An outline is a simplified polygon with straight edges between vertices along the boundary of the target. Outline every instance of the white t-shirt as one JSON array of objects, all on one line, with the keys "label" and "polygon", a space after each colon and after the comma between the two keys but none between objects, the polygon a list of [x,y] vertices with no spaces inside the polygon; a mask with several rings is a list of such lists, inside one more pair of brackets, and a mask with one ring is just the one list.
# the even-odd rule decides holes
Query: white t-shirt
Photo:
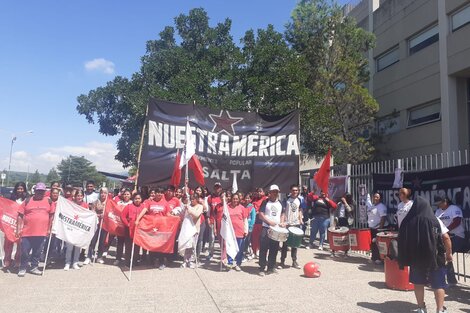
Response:
[{"label": "white t-shirt", "polygon": [[[263,212],[265,217],[269,220],[274,222],[278,225],[281,221],[281,215],[283,212],[283,208],[281,203],[278,199],[274,202],[269,201],[271,200],[267,200],[266,205],[262,205],[259,212]],[[266,224],[263,220],[263,227],[270,227],[270,225]]]},{"label": "white t-shirt", "polygon": [[439,218],[437,218],[438,221],[440,225],[441,231],[441,235],[443,235],[449,232],[449,230],[447,228]]},{"label": "white t-shirt", "polygon": [[406,216],[411,208],[413,204],[413,200],[409,200],[407,203],[401,202],[398,204],[398,208],[396,213],[397,215],[398,226],[400,227],[401,224],[403,220]]},{"label": "white t-shirt", "polygon": [[[459,218],[457,217],[463,218],[463,215],[461,210],[458,206],[454,205],[450,205],[446,210],[438,209],[435,213],[436,217],[441,220],[443,224],[447,227],[452,223],[454,218]],[[459,237],[464,238],[465,238],[464,227],[462,222],[461,221],[460,225],[453,229],[448,232],[451,234],[453,234]]]},{"label": "white t-shirt", "polygon": [[286,220],[287,224],[292,225],[297,225],[300,223],[299,220],[299,215],[301,202],[299,198],[293,198],[289,197],[286,202],[286,206],[285,210]]},{"label": "white t-shirt", "polygon": [[90,204],[96,202],[99,198],[99,193],[93,191],[93,192],[89,194],[85,193],[84,194],[84,202],[87,202],[85,203]]},{"label": "white t-shirt", "polygon": [[375,205],[368,206],[367,210],[368,220],[368,224],[370,228],[377,228],[380,224],[380,222],[381,218],[387,216],[387,210],[386,206],[382,203],[379,203]]}]

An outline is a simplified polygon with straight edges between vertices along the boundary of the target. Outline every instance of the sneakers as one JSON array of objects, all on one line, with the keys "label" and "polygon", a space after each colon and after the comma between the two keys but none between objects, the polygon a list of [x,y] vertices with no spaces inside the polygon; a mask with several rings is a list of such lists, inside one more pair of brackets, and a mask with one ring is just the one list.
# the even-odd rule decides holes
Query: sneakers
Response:
[{"label": "sneakers", "polygon": [[377,265],[381,265],[382,263],[382,261],[380,260],[376,260],[373,262]]},{"label": "sneakers", "polygon": [[97,261],[99,264],[104,264],[105,263],[103,258],[98,258]]},{"label": "sneakers", "polygon": [[72,269],[79,270],[80,270],[80,267],[78,263],[74,263],[72,267],[74,268]]},{"label": "sneakers", "polygon": [[65,271],[69,271],[70,269],[70,264],[65,264],[64,269]]},{"label": "sneakers", "polygon": [[238,265],[234,267],[235,271],[240,272],[241,270],[241,269]]},{"label": "sneakers", "polygon": [[32,274],[37,275],[42,275],[42,271],[39,270],[38,267],[36,267],[30,270],[31,275]]},{"label": "sneakers", "polygon": [[301,269],[300,265],[295,261],[293,261],[292,267],[294,267],[296,269]]},{"label": "sneakers", "polygon": [[248,260],[245,256],[242,260],[242,263],[244,263],[248,261]]},{"label": "sneakers", "polygon": [[305,248],[309,250],[312,249],[312,245],[310,243],[308,246],[307,244]]},{"label": "sneakers", "polygon": [[324,250],[323,245],[321,245],[318,247],[318,251],[319,250],[323,251]]},{"label": "sneakers", "polygon": [[413,310],[413,312],[420,313],[427,313],[427,311],[426,307],[422,308],[419,308],[415,310]]},{"label": "sneakers", "polygon": [[119,266],[120,262],[120,260],[116,260],[112,263],[114,264],[112,265]]},{"label": "sneakers", "polygon": [[279,274],[279,271],[277,269],[273,268],[273,269],[267,271],[267,274]]},{"label": "sneakers", "polygon": [[167,267],[166,266],[165,264],[161,264],[158,268],[160,269],[158,270],[163,270]]},{"label": "sneakers", "polygon": [[259,276],[264,277],[266,275],[264,271],[262,270],[260,270],[258,274]]},{"label": "sneakers", "polygon": [[189,265],[185,262],[183,262],[180,267],[181,268],[187,268],[188,266]]},{"label": "sneakers", "polygon": [[250,260],[251,260],[255,257],[254,256],[253,254],[249,255],[248,255],[247,259]]},{"label": "sneakers", "polygon": [[105,257],[109,254],[106,252],[107,251],[103,252],[102,257]]},{"label": "sneakers", "polygon": [[191,269],[195,269],[196,268],[196,264],[193,262],[189,262],[188,268],[189,267]]},{"label": "sneakers", "polygon": [[24,277],[26,273],[26,270],[20,270],[17,275],[19,276],[17,277]]},{"label": "sneakers", "polygon": [[84,261],[83,264],[83,265],[87,265],[91,263],[91,259],[87,257]]},{"label": "sneakers", "polygon": [[442,308],[444,309],[437,312],[439,313],[447,313],[447,308],[445,307]]}]

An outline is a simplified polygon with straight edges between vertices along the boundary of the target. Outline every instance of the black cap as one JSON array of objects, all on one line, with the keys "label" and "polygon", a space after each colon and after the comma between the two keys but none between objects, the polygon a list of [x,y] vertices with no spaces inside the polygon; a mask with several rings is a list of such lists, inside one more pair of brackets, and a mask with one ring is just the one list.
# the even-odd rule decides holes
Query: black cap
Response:
[{"label": "black cap", "polygon": [[434,204],[439,204],[441,202],[446,201],[444,202],[449,202],[449,198],[444,196],[439,195],[435,195],[434,198]]}]

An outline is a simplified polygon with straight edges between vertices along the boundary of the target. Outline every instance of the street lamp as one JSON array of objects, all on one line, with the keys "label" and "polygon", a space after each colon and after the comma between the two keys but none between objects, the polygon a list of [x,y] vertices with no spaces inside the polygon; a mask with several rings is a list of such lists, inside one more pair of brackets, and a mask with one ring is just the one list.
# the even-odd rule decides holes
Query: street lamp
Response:
[{"label": "street lamp", "polygon": [[10,149],[9,161],[8,170],[8,174],[6,184],[7,188],[9,185],[10,175],[11,167],[12,153],[13,145],[19,135],[27,134],[31,134],[34,132],[31,130],[17,134],[12,134],[11,144]]}]

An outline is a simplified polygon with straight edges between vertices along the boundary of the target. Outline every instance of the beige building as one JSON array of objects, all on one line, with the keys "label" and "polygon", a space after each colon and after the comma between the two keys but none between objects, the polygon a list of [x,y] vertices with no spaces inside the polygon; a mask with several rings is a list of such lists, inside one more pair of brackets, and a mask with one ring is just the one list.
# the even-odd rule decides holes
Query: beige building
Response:
[{"label": "beige building", "polygon": [[458,0],[362,0],[344,6],[345,13],[356,18],[358,25],[376,34],[376,47],[369,54],[371,76],[368,88],[380,105],[379,117],[376,123],[376,130],[383,135],[383,142],[377,146],[382,158],[403,157],[468,149],[470,144],[470,1]]}]

